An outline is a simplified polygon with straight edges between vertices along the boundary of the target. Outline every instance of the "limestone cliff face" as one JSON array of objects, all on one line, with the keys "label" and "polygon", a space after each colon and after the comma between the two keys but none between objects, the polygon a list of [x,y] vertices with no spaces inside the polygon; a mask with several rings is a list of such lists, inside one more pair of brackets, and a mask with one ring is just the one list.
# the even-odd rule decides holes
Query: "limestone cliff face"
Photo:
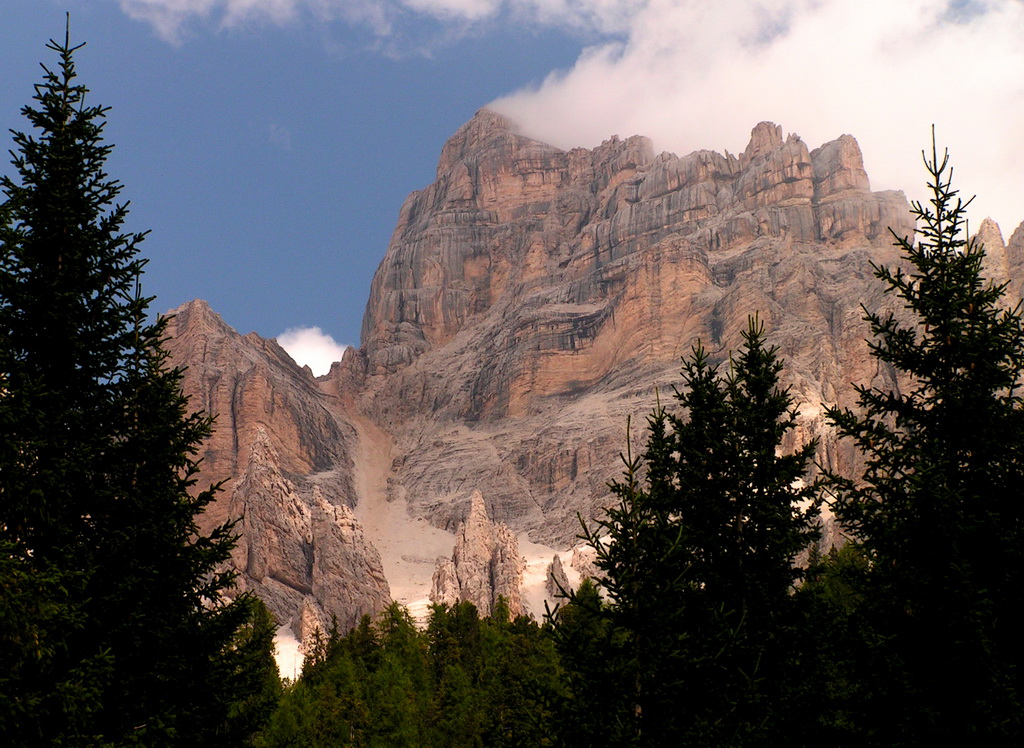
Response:
[{"label": "limestone cliff face", "polygon": [[1011,299],[1018,299],[1024,296],[1024,222],[1022,222],[1013,233],[1008,241],[1006,246],[1007,264],[1009,269],[1010,281],[1009,291]]},{"label": "limestone cliff face", "polygon": [[982,221],[978,231],[973,238],[977,242],[984,245],[985,253],[983,272],[988,279],[998,284],[1007,283],[1010,279],[1010,268],[1008,252],[999,227],[991,218],[987,218]]},{"label": "limestone cliff face", "polygon": [[[192,408],[215,416],[214,433],[203,445],[203,480],[213,482],[236,479],[245,473],[257,430],[262,428],[279,456],[282,472],[294,476],[314,476],[331,484],[334,500],[353,506],[355,502],[350,454],[356,431],[336,414],[311,373],[299,367],[275,341],[264,339],[253,333],[239,335],[202,301],[197,299],[171,312],[168,346],[174,361],[186,366],[183,387]],[[221,501],[210,511],[207,523],[222,522],[226,517],[226,501]]]},{"label": "limestone cliff face", "polygon": [[[739,345],[749,315],[758,314],[785,363],[784,377],[801,409],[794,443],[820,438],[820,460],[841,470],[856,459],[823,422],[824,407],[853,404],[850,383],[891,387],[895,374],[869,357],[862,308],[904,314],[873,276],[870,262],[892,266],[900,261],[889,231],[911,237],[915,228],[902,192],[872,192],[856,140],[847,134],[813,149],[772,123],[757,124],[743,153],[656,154],[646,137],[612,138],[596,148],[565,151],[519,136],[512,122],[484,109],[454,135],[442,150],[435,182],[407,199],[370,291],[361,343],[319,381],[295,365],[274,342],[233,332],[200,301],[179,309],[172,327],[174,360],[189,367],[184,384],[194,404],[218,416],[218,430],[204,447],[204,478],[234,478],[232,500],[219,502],[210,520],[244,512],[250,540],[236,561],[248,582],[269,594],[303,629],[328,612],[369,610],[387,599],[371,543],[348,542],[359,533],[347,507],[401,507],[400,516],[458,534],[454,555],[435,571],[436,600],[472,599],[486,612],[498,593],[517,599],[515,532],[562,552],[575,544],[577,517],[594,518],[609,500],[607,482],[618,475],[627,438],[642,445],[644,417],[659,399],[671,407],[671,387],[679,381],[680,360],[699,339],[718,363]],[[1024,279],[1024,224],[1004,243],[997,226],[985,222],[979,232],[990,252],[985,271],[1019,297]],[[275,470],[251,466],[260,428],[277,457]],[[583,553],[569,563],[575,574],[597,573]],[[465,496],[475,490],[481,497],[465,513]],[[365,523],[387,533],[387,522]]]},{"label": "limestone cliff face", "polygon": [[225,489],[198,522],[205,532],[228,519],[239,520],[240,541],[233,555],[233,564],[240,573],[240,590],[256,590],[280,622],[302,636],[329,624],[333,615],[345,626],[356,622],[363,614],[381,611],[391,600],[377,550],[366,540],[350,509],[356,502],[352,456],[357,433],[308,371],[298,367],[276,342],[252,334],[240,336],[203,302],[196,300],[174,311],[170,324],[171,339],[168,346],[176,363],[187,367],[182,385],[192,407],[215,416],[213,435],[203,444],[201,481],[204,485],[225,480]]},{"label": "limestone cliff face", "polygon": [[390,603],[389,589],[377,551],[366,541],[362,529],[347,506],[328,502],[319,486],[313,486],[310,497],[301,497],[296,486],[282,474],[279,456],[271,444],[267,431],[259,426],[254,435],[247,468],[233,490],[228,514],[240,518],[240,540],[233,554],[233,562],[240,575],[240,590],[254,590],[267,604],[282,625],[291,626],[301,639],[311,634],[316,627],[326,632],[335,616],[342,627],[351,627],[365,614],[375,615]]},{"label": "limestone cliff face", "polygon": [[738,344],[749,314],[758,313],[787,363],[787,375],[804,412],[799,439],[822,436],[826,459],[835,465],[849,459],[822,428],[821,409],[849,391],[848,382],[886,384],[892,377],[867,356],[861,306],[888,308],[868,262],[895,263],[888,227],[905,236],[914,228],[902,193],[871,192],[858,145],[848,134],[811,151],[801,139],[767,122],[754,127],[748,147],[738,156],[701,150],[683,157],[654,153],[647,138],[610,139],[596,149],[561,150],[518,136],[511,121],[484,109],[444,146],[435,183],[407,199],[385,257],[375,277],[363,322],[363,347],[331,375],[338,392],[347,392],[396,439],[391,494],[440,527],[454,528],[452,498],[467,482],[487,495],[494,518],[556,545],[569,543],[576,532],[576,512],[594,516],[624,445],[626,416],[649,413],[658,387],[665,394],[678,379],[679,360],[699,338],[719,361]]},{"label": "limestone cliff face", "polygon": [[517,538],[506,526],[490,521],[482,494],[476,490],[471,497],[468,515],[456,533],[456,540],[451,558],[439,559],[433,576],[433,586],[430,597],[432,602],[452,605],[458,602],[472,602],[481,615],[490,615],[500,596],[504,597],[514,618],[524,613],[521,589],[525,564],[520,556]]},{"label": "limestone cliff face", "polygon": [[[458,132],[443,150],[436,183],[407,199],[387,253],[373,283],[363,327],[363,347],[369,374],[393,374],[424,353],[442,348],[462,348],[456,335],[500,323],[506,332],[494,347],[515,354],[517,367],[528,381],[559,366],[551,360],[572,356],[575,371],[596,381],[614,365],[601,345],[609,327],[620,329],[615,349],[620,360],[639,353],[656,358],[678,327],[665,308],[672,300],[731,285],[732,277],[715,277],[715,264],[737,251],[756,250],[755,257],[814,245],[820,255],[825,246],[889,246],[888,226],[904,233],[913,231],[902,194],[870,192],[857,142],[847,135],[812,152],[795,135],[783,142],[781,128],[763,122],[753,130],[750,144],[740,158],[704,151],[681,158],[668,154],[654,155],[646,138],[612,139],[596,149],[565,152],[515,135],[511,122],[485,110]],[[462,397],[436,405],[453,406],[464,415],[497,416],[523,410],[526,381],[490,377]],[[628,307],[642,286],[646,297],[626,325],[611,318],[624,304]],[[740,271],[731,263],[723,272]]]}]

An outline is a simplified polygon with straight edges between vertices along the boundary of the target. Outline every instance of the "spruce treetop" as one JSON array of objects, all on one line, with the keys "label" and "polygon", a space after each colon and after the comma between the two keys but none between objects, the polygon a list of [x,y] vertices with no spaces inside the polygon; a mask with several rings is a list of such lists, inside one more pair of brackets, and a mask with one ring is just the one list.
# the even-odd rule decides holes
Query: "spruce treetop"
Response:
[{"label": "spruce treetop", "polygon": [[139,244],[145,234],[123,232],[128,204],[116,202],[122,187],[104,171],[112,147],[102,141],[106,108],[86,103],[87,89],[77,81],[69,34],[47,46],[60,60],[35,88],[34,103],[22,110],[32,130],[14,134],[13,175],[0,180],[0,394],[0,564],[13,589],[0,597],[0,652],[5,666],[0,673],[0,742],[12,745],[69,744],[213,744],[215,736],[248,736],[263,716],[233,706],[266,686],[267,628],[253,644],[239,633],[257,616],[250,596],[227,597],[235,576],[228,564],[236,538],[231,521],[203,534],[195,520],[215,498],[217,487],[195,492],[199,444],[210,434],[211,418],[191,412],[181,388],[182,370],[174,368],[164,347],[166,319],[148,320],[149,299],[141,294]]},{"label": "spruce treetop", "polygon": [[911,205],[919,226],[917,241],[893,234],[908,267],[874,267],[875,274],[904,305],[904,315],[864,313],[874,339],[869,344],[872,356],[897,372],[899,385],[891,390],[857,385],[858,410],[832,408],[827,414],[840,436],[853,440],[863,457],[863,473],[856,478],[831,475],[832,504],[838,519],[862,546],[868,561],[861,578],[864,614],[878,633],[877,653],[886,675],[876,704],[865,709],[884,728],[882,740],[920,742],[936,736],[966,744],[999,742],[1024,725],[1018,690],[1012,685],[1023,660],[1014,606],[1024,580],[1024,410],[1019,392],[1024,379],[1024,324],[1020,304],[1006,305],[1007,285],[990,282],[983,274],[984,246],[967,236],[966,203],[954,191],[948,152],[939,153],[933,139],[931,155],[923,154],[931,199]]}]

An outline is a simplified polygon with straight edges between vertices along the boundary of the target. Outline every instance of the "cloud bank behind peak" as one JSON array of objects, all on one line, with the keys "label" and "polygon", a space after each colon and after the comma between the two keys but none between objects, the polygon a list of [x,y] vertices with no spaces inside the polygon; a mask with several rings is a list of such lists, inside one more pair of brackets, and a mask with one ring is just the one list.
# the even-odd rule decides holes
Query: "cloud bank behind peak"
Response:
[{"label": "cloud bank behind peak", "polygon": [[1024,0],[701,0],[117,0],[125,13],[151,24],[162,37],[176,42],[194,28],[234,28],[253,23],[342,23],[368,31],[380,40],[415,32],[417,20],[449,28],[449,39],[504,23],[564,29],[590,42],[570,69],[554,71],[540,84],[511,93],[489,104],[520,124],[524,134],[563,147],[594,146],[612,134],[651,136],[656,148],[683,154],[699,148],[742,151],[752,125],[767,119],[801,135],[811,148],[847,132],[859,139],[874,189],[904,189],[914,198],[924,197],[920,153],[929,143],[931,124],[936,126],[940,146],[949,146],[957,173],[955,184],[967,196],[978,193],[971,220],[991,215],[1009,232],[1024,216],[1024,72]]},{"label": "cloud bank behind peak", "polygon": [[931,125],[935,123],[939,145],[949,147],[957,175],[954,185],[967,196],[978,193],[971,222],[991,214],[1009,233],[1024,217],[1024,76],[1024,4],[1018,0],[955,2],[907,0],[897,3],[856,0],[717,0],[713,3],[682,0],[649,0],[631,19],[625,39],[591,45],[570,70],[553,72],[541,85],[515,92],[490,104],[519,123],[524,134],[563,147],[596,145],[612,134],[650,136],[656,148],[684,154],[700,148],[741,152],[755,123],[767,119],[799,133],[811,148],[848,132],[860,142],[873,189],[905,189],[912,198],[923,198],[922,149],[930,146]]}]

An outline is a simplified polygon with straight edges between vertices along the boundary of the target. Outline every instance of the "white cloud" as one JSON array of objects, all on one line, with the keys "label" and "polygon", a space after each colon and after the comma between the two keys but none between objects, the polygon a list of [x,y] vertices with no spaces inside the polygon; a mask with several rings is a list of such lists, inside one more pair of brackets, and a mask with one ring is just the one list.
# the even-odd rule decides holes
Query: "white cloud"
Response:
[{"label": "white cloud", "polygon": [[352,24],[367,27],[376,34],[384,36],[390,32],[392,18],[402,5],[396,0],[118,0],[121,10],[130,17],[150,24],[160,37],[174,44],[180,43],[189,28],[196,23],[213,25],[217,28],[232,28],[248,23],[271,23],[281,25],[296,22],[299,18],[307,17],[323,22],[339,19]]},{"label": "white cloud", "polygon": [[415,11],[442,18],[456,18],[468,20],[477,20],[493,15],[501,5],[502,0],[404,0],[403,4]]},{"label": "white cloud", "polygon": [[180,41],[182,29],[186,22],[194,18],[208,19],[216,8],[222,4],[220,0],[119,0],[120,7],[129,17],[150,23],[161,37],[175,43]]},{"label": "white cloud", "polygon": [[161,37],[173,43],[180,43],[187,28],[197,22],[211,24],[219,28],[232,28],[244,23],[261,22],[284,24],[306,17],[322,21],[340,20],[368,28],[379,36],[386,37],[392,32],[395,20],[400,16],[425,17],[454,24],[464,30],[468,24],[491,19],[504,12],[520,22],[581,28],[606,33],[622,32],[628,28],[628,17],[648,4],[649,0],[118,0],[120,7],[130,17],[149,23]]},{"label": "white cloud", "polygon": [[277,337],[277,342],[292,358],[300,366],[308,365],[316,376],[321,376],[329,372],[331,364],[340,360],[347,346],[338,343],[329,335],[323,332],[320,327],[313,326],[304,328],[289,328]]},{"label": "white cloud", "polygon": [[1024,150],[1019,146],[1024,120],[1024,4],[1019,0],[902,0],[898,2],[867,0],[716,0],[649,0],[631,20],[625,39],[605,42],[587,49],[571,70],[554,73],[537,88],[517,92],[492,104],[522,125],[524,133],[563,147],[596,145],[611,134],[651,136],[657,148],[683,154],[699,148],[743,150],[753,124],[768,119],[799,133],[812,148],[845,132],[857,136],[874,189],[904,189],[913,197],[922,197],[924,176],[919,154],[929,143],[931,123],[935,124],[940,145],[948,145],[957,176],[953,184],[967,195],[978,193],[971,221],[992,214],[1008,234],[1024,217]]},{"label": "white cloud", "polygon": [[874,189],[905,189],[913,197],[923,197],[920,150],[929,144],[930,124],[936,124],[940,143],[950,147],[960,189],[978,195],[973,216],[993,215],[1007,233],[1024,217],[1024,151],[1019,145],[1024,118],[1024,0],[595,0],[118,0],[125,12],[150,22],[163,37],[176,41],[192,22],[227,27],[250,21],[285,23],[301,18],[342,21],[368,28],[385,39],[401,18],[430,18],[448,25],[454,35],[499,17],[515,23],[552,26],[585,33],[598,42],[586,49],[571,69],[552,73],[540,86],[501,98],[492,105],[521,123],[524,133],[563,147],[596,145],[611,135],[647,134],[658,148],[682,154],[698,148],[743,150],[753,124],[768,119],[800,134],[812,148],[845,132],[857,136]]}]

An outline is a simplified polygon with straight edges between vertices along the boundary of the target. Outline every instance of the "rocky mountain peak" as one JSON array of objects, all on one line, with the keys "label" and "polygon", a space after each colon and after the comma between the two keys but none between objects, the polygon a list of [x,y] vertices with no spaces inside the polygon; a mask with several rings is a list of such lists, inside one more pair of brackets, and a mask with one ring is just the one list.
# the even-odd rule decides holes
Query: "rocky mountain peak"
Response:
[{"label": "rocky mountain peak", "polygon": [[782,127],[773,123],[764,121],[757,124],[751,131],[751,138],[743,154],[743,161],[747,163],[784,145]]},{"label": "rocky mountain peak", "polygon": [[[193,408],[215,415],[214,433],[205,445],[203,479],[212,482],[236,478],[245,472],[259,428],[264,430],[285,473],[300,475],[331,469],[347,461],[345,445],[354,435],[326,407],[327,396],[312,376],[297,365],[275,340],[264,339],[254,333],[243,336],[231,328],[200,299],[173,310],[168,328],[170,336],[168,347],[175,361],[187,362],[182,384]],[[215,507],[204,520],[218,524],[226,518],[221,505]],[[351,495],[351,485],[341,487],[341,493]]]},{"label": "rocky mountain peak", "polygon": [[983,269],[986,278],[997,284],[1007,283],[1010,278],[1010,260],[1006,245],[1003,240],[1002,233],[997,223],[987,216],[981,223],[978,230],[972,238],[977,243],[983,245],[985,253]]},{"label": "rocky mountain peak", "polygon": [[229,334],[230,328],[217,313],[213,311],[208,302],[202,299],[194,299],[167,313],[171,319],[170,324],[179,332],[187,330],[194,335],[207,334],[216,336]]},{"label": "rocky mountain peak", "polygon": [[849,190],[860,191],[870,190],[869,179],[864,169],[862,153],[858,143],[852,136],[846,134],[812,151],[811,157],[816,177],[816,194],[819,199],[823,199],[841,194]]},{"label": "rocky mountain peak", "polygon": [[[586,387],[609,372],[618,356],[597,354],[596,348],[650,360],[679,332],[657,304],[644,312],[648,331],[628,339],[621,324],[634,318],[621,310],[633,282],[627,269],[654,262],[665,283],[694,291],[719,285],[710,270],[715,260],[744,247],[774,245],[790,254],[814,243],[871,246],[889,243],[887,227],[914,232],[902,193],[871,193],[855,139],[846,135],[811,152],[799,137],[784,140],[781,127],[765,121],[754,128],[749,146],[740,160],[708,151],[654,157],[647,138],[612,138],[593,150],[579,148],[566,152],[515,134],[507,119],[483,110],[445,145],[437,182],[407,199],[387,254],[374,279],[363,325],[363,350],[370,388],[425,355],[453,343],[482,335],[481,345],[500,357],[512,347],[526,380],[510,369],[511,387],[504,387],[504,377],[481,382],[488,372],[464,371],[476,380],[437,393],[436,406],[450,403],[463,413],[503,413],[517,404],[545,361],[554,362],[557,351],[575,351],[578,386]],[[620,323],[607,325],[615,314]]]},{"label": "rocky mountain peak", "polygon": [[490,519],[482,493],[478,489],[472,493],[470,500],[470,504],[468,513],[463,525],[463,533],[470,535],[484,533],[489,533],[493,526]]},{"label": "rocky mountain peak", "polygon": [[1007,243],[1007,247],[1019,247],[1024,246],[1024,221],[1014,231]]},{"label": "rocky mountain peak", "polygon": [[999,226],[990,216],[983,219],[975,236],[976,241],[983,243],[987,250],[990,246],[1000,250],[1005,249],[1006,246]]},{"label": "rocky mountain peak", "polygon": [[486,156],[487,152],[501,147],[508,141],[518,138],[518,128],[512,120],[490,109],[482,108],[443,145],[436,171],[438,180],[459,164],[466,163],[473,163]]},{"label": "rocky mountain peak", "polygon": [[[434,566],[432,597],[437,603],[470,600],[487,614],[500,594],[520,613],[525,552],[527,588],[543,587],[552,554],[566,554],[576,541],[579,515],[591,523],[610,502],[607,484],[619,475],[626,439],[638,446],[643,430],[626,431],[627,418],[637,425],[679,380],[680,359],[699,340],[715,363],[726,363],[754,312],[764,322],[800,411],[788,448],[818,438],[821,464],[842,471],[856,456],[834,436],[823,414],[830,405],[853,406],[849,383],[894,387],[893,373],[869,357],[861,305],[881,314],[904,314],[873,276],[870,263],[892,266],[900,261],[888,230],[912,238],[915,227],[902,192],[872,192],[857,140],[845,134],[814,149],[773,123],[758,123],[740,157],[703,150],[681,156],[654,153],[646,137],[610,138],[596,148],[565,151],[522,136],[510,120],[484,108],[443,146],[435,182],[408,196],[372,285],[363,323],[362,344],[319,381],[298,367],[273,341],[234,332],[200,301],[181,307],[171,324],[173,360],[187,367],[184,385],[193,405],[217,416],[217,430],[204,446],[203,481],[235,477],[229,502],[218,502],[210,517],[245,516],[247,541],[235,560],[246,584],[266,595],[276,615],[304,633],[335,612],[345,622],[386,602],[389,589],[377,554],[359,522],[381,543],[389,569],[415,570],[415,584],[395,581],[420,603],[437,550],[452,552]],[[1018,295],[1024,275],[1024,223],[1011,237],[992,272],[1005,272]],[[564,574],[596,575],[592,559],[574,551]],[[420,527],[433,534],[430,545],[410,546]],[[980,233],[1001,248],[998,229],[985,224]]]}]

